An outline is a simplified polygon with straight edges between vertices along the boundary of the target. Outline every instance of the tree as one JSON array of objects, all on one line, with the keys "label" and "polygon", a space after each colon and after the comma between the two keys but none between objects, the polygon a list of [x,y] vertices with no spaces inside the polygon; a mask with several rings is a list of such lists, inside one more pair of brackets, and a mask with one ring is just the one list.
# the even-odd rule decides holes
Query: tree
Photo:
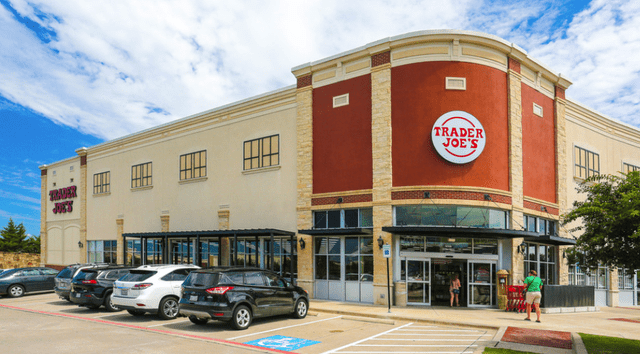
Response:
[{"label": "tree", "polygon": [[[26,238],[27,238],[26,230],[23,224],[16,225],[12,219],[10,218],[8,225],[0,232],[0,251],[9,252],[28,252],[24,249],[28,248],[29,242]],[[39,236],[38,238],[38,246],[39,244]],[[38,248],[38,254],[39,252],[39,246]]]},{"label": "tree", "polygon": [[583,231],[574,248],[568,252],[570,261],[580,261],[581,265],[594,268],[599,264],[614,267],[632,269],[640,269],[640,216],[640,172],[636,171],[621,176],[607,175],[596,175],[588,178],[577,188],[580,194],[586,193],[586,199],[582,201],[574,201],[572,210],[564,216],[562,224],[566,225],[575,221],[582,222],[569,231]]}]

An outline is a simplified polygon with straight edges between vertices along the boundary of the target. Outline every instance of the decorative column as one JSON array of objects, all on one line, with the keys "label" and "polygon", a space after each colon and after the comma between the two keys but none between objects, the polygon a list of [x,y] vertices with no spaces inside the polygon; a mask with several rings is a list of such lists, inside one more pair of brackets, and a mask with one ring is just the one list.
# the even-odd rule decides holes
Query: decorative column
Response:
[{"label": "decorative column", "polygon": [[116,254],[117,252],[117,264],[125,264],[124,253],[124,246],[125,248],[123,234],[124,229],[123,225],[124,223],[124,219],[122,215],[119,215],[116,219],[116,229],[117,233],[116,237],[117,247]]},{"label": "decorative column", "polygon": [[615,307],[619,306],[619,295],[618,268],[614,268],[609,270],[608,303],[607,305],[611,307]]},{"label": "decorative column", "polygon": [[[297,75],[297,87],[296,98],[297,110],[296,119],[297,141],[297,226],[297,230],[311,229],[313,225],[312,221],[311,200],[313,189],[313,99],[312,74],[308,71]],[[298,234],[297,239],[304,239],[306,247],[302,249],[299,242],[296,243],[298,258],[298,285],[307,290],[312,299],[314,295],[314,281],[313,271],[314,267],[313,250],[313,239],[309,236]]]},{"label": "decorative column", "polygon": [[[220,251],[220,261],[222,265],[230,265],[230,239],[227,237],[220,239],[219,249]],[[218,230],[230,230],[230,209],[223,209],[218,211]]]},{"label": "decorative column", "polygon": [[[508,107],[509,143],[509,163],[510,169],[509,174],[510,190],[512,194],[512,209],[510,221],[510,228],[514,230],[522,230],[524,205],[523,190],[523,164],[522,160],[523,156],[522,143],[522,97],[521,93],[522,85],[522,80],[520,62],[510,57],[509,56],[508,85]],[[523,242],[523,238],[515,238],[511,240],[512,244],[511,284],[518,284],[525,278],[524,269],[524,258],[518,251],[518,246]]]},{"label": "decorative column", "polygon": [[392,142],[391,129],[391,75],[390,50],[388,46],[372,49],[371,64],[372,146],[373,168],[373,227],[374,249],[374,304],[387,305],[389,300],[393,305],[393,299],[388,299],[387,276],[393,281],[393,265],[390,259],[389,275],[387,275],[387,259],[383,257],[382,249],[378,247],[377,239],[381,236],[385,244],[392,245],[392,234],[381,231],[383,226],[392,226],[392,214],[393,210],[391,202],[392,174],[391,146]]},{"label": "decorative column", "polygon": [[47,209],[48,211],[47,202],[48,199],[47,186],[48,179],[47,174],[47,165],[40,166],[41,172],[41,212],[40,219],[41,217],[40,228],[40,266],[42,267],[46,265],[48,260],[47,249],[47,244],[48,240],[47,233]]},{"label": "decorative column", "polygon": [[[87,148],[83,147],[75,151],[80,157],[80,178],[78,190],[79,191],[78,196],[80,200],[80,240],[85,248],[79,250],[79,263],[87,263],[87,254],[86,250],[87,244],[87,155],[88,153]],[[119,248],[122,241],[118,239],[117,244]]]},{"label": "decorative column", "polygon": [[[559,209],[559,215],[562,216],[568,212],[567,191],[567,174],[568,160],[566,148],[566,120],[565,113],[566,109],[565,90],[562,86],[555,86],[555,92],[554,113],[556,132],[555,138],[556,142],[556,196]],[[558,281],[560,285],[568,285],[568,265],[565,258],[561,257],[566,247],[559,248],[557,261],[559,277]],[[569,237],[568,233],[565,228],[559,227],[559,237]]]}]

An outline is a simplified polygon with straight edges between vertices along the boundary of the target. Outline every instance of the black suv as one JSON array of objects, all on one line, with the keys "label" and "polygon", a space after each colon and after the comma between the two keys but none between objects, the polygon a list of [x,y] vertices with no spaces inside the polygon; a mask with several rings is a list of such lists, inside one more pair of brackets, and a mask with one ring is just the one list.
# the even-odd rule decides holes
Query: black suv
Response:
[{"label": "black suv", "polygon": [[188,316],[191,321],[198,325],[204,325],[211,319],[229,322],[236,329],[245,329],[249,327],[253,318],[273,316],[292,313],[295,318],[303,318],[307,315],[309,300],[307,292],[303,289],[288,282],[273,272],[267,270],[255,268],[229,268],[218,267],[192,271],[183,283],[181,297],[179,305],[179,315]]},{"label": "black suv", "polygon": [[110,265],[83,269],[74,277],[71,283],[70,297],[70,301],[81,306],[85,306],[89,308],[96,309],[103,305],[110,312],[119,311],[120,309],[113,305],[111,301],[111,297],[113,290],[113,283],[118,279],[129,273],[135,267],[129,267]]},{"label": "black suv", "polygon": [[54,289],[59,298],[71,301],[69,297],[71,284],[72,279],[83,269],[90,268],[94,268],[101,265],[105,266],[108,264],[98,264],[94,263],[82,264],[77,263],[68,266],[59,272],[55,278],[55,285]]}]

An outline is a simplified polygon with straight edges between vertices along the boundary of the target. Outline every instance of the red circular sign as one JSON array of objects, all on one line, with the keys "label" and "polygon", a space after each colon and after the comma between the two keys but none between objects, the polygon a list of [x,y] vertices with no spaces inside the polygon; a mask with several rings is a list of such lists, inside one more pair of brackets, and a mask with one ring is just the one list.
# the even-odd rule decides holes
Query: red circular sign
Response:
[{"label": "red circular sign", "polygon": [[462,111],[451,111],[440,116],[432,128],[432,142],[437,152],[446,160],[453,163],[460,164],[468,163],[476,159],[482,152],[485,146],[486,140],[485,130],[479,120],[469,113]]}]

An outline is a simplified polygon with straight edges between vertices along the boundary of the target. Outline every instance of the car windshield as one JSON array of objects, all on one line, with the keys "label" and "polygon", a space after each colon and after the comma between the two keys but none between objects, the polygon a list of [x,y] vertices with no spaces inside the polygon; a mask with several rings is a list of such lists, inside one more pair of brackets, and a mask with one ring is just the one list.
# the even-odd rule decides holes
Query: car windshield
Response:
[{"label": "car windshield", "polygon": [[184,280],[184,286],[201,287],[209,287],[217,284],[220,278],[220,273],[205,273],[193,272]]},{"label": "car windshield", "polygon": [[126,275],[119,279],[119,281],[128,282],[138,282],[143,281],[158,273],[156,271],[140,270],[131,270],[130,273],[126,274]]},{"label": "car windshield", "polygon": [[58,273],[57,278],[71,278],[73,275],[75,268],[69,267],[67,267]]},{"label": "car windshield", "polygon": [[97,275],[97,272],[93,270],[81,270],[74,278],[74,280],[89,280],[96,279]]},{"label": "car windshield", "polygon": [[0,278],[6,278],[10,276],[15,273],[15,270],[6,270],[2,272],[0,272]]}]

